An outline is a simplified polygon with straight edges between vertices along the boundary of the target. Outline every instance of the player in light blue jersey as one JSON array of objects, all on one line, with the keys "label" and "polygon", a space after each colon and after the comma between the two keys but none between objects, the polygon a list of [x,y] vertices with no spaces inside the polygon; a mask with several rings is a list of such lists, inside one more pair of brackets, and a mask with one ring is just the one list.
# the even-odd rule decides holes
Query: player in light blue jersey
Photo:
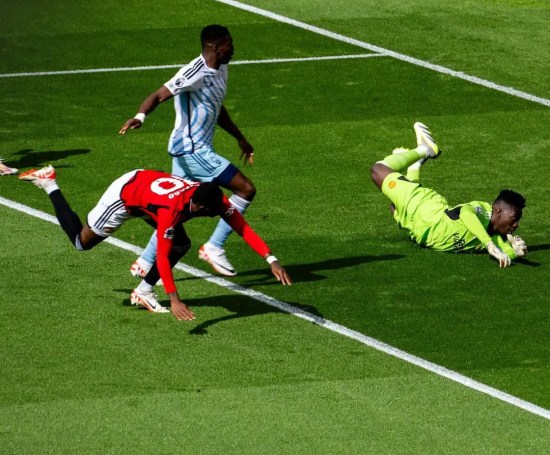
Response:
[{"label": "player in light blue jersey", "polygon": [[[118,133],[123,134],[130,129],[136,129],[141,127],[146,117],[161,103],[173,98],[175,110],[175,124],[169,140],[168,152],[172,157],[172,174],[200,182],[213,182],[234,192],[229,200],[242,215],[253,200],[256,191],[253,183],[235,166],[225,158],[217,154],[212,145],[216,124],[233,136],[238,142],[245,164],[253,164],[254,157],[253,148],[232,120],[223,103],[227,90],[228,65],[234,53],[233,41],[227,28],[220,25],[209,25],[202,30],[201,35],[202,52],[199,56],[183,67],[167,82],[143,101],[136,116],[126,121]],[[232,230],[222,219],[208,241],[199,248],[199,258],[208,262],[217,272],[227,276],[234,276],[236,271],[225,255],[224,244]],[[155,262],[156,236],[155,233],[141,256],[131,267],[131,271],[134,276],[144,276]]]}]

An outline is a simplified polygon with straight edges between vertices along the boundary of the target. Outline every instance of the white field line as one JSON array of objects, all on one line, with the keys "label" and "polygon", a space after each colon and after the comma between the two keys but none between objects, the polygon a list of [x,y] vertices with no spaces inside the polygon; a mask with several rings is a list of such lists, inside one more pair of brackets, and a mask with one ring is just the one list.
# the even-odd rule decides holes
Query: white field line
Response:
[{"label": "white field line", "polygon": [[425,61],[414,58],[404,54],[399,53],[362,41],[355,39],[324,29],[281,15],[236,1],[232,0],[214,0],[220,3],[226,4],[252,13],[266,17],[279,22],[284,23],[339,41],[365,49],[379,54],[397,59],[418,66],[426,68],[436,72],[462,79],[475,84],[510,95],[550,107],[550,99],[543,98],[509,87],[497,84],[493,82],[473,76]]},{"label": "white field line", "polygon": [[[469,388],[488,395],[544,418],[550,420],[550,410],[541,407],[476,381],[461,374],[408,353],[392,346],[336,323],[305,311],[257,291],[246,288],[182,263],[179,263],[174,267],[190,275],[197,277],[276,308],[282,311],[359,342],[367,346],[451,380]],[[55,224],[59,224],[55,217],[27,206],[4,198],[0,196],[0,204],[24,213]],[[142,248],[111,237],[105,241],[127,251],[138,254],[142,253]]]},{"label": "white field line", "polygon": [[[30,77],[47,76],[67,75],[93,73],[121,72],[132,71],[154,70],[175,68],[180,69],[184,64],[171,64],[169,65],[141,66],[131,67],[96,68],[88,69],[53,71],[27,72],[13,73],[6,73],[0,74],[0,78]],[[312,57],[294,58],[280,58],[256,60],[250,60],[232,61],[230,65],[263,64],[270,64],[296,62],[311,61],[337,60],[348,59],[358,59],[374,57],[383,57],[383,55],[375,53],[376,54],[356,54]]]}]

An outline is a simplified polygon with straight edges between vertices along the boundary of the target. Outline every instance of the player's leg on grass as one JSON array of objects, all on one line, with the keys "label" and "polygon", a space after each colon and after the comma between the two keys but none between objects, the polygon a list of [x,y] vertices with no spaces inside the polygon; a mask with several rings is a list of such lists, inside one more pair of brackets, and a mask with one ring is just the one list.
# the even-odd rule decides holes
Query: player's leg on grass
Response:
[{"label": "player's leg on grass", "polygon": [[5,161],[3,157],[0,157],[0,176],[15,175],[19,172],[17,168],[10,167],[3,163]]},{"label": "player's leg on grass", "polygon": [[[154,285],[159,282],[160,275],[155,261],[137,288],[133,290],[130,299],[131,303],[139,307],[143,307],[152,312],[159,313],[169,312],[168,309],[160,305],[154,292]],[[187,235],[181,223],[175,229],[173,246],[169,256],[170,265],[174,267],[177,263],[189,250],[191,246],[191,241]]]},{"label": "player's leg on grass", "polygon": [[[256,193],[256,189],[252,181],[245,176],[241,171],[237,170],[235,174],[229,181],[223,181],[219,178],[214,179],[214,182],[217,183],[224,188],[226,188],[233,192],[229,200],[236,209],[243,215],[246,211],[254,198]],[[232,230],[226,222],[221,219],[217,227],[208,242],[219,248],[223,248],[226,241]]]},{"label": "player's leg on grass", "polygon": [[[169,255],[170,266],[174,267],[181,258],[184,257],[191,247],[191,242],[184,229],[182,224],[175,227],[175,232],[172,250]],[[151,289],[158,281],[160,277],[156,262],[155,262],[142,281],[143,286],[149,286],[142,289]]]},{"label": "player's leg on grass", "polygon": [[416,122],[413,127],[415,131],[417,142],[417,147],[411,150],[403,148],[395,149],[391,155],[386,156],[383,160],[376,163],[371,170],[371,178],[378,188],[381,190],[384,179],[392,172],[402,172],[414,165],[420,167],[417,163],[430,158],[436,158],[440,155],[441,151],[435,142],[428,128],[420,122]]},{"label": "player's leg on grass", "polygon": [[[407,167],[405,176],[408,180],[412,182],[419,183],[420,181],[420,171],[421,165],[428,159],[424,158],[418,160],[414,163]],[[401,147],[393,150],[392,154],[401,154],[410,150],[405,148]]]},{"label": "player's leg on grass", "polygon": [[[417,147],[411,150],[402,148],[397,149],[390,155],[375,164],[371,169],[371,177],[376,186],[390,199],[390,210],[399,226],[405,226],[408,222],[405,210],[411,198],[419,186],[418,180],[419,176],[419,168],[423,161],[429,158],[437,158],[441,152],[439,148],[433,139],[429,130],[424,124],[417,122],[414,126],[417,142]],[[402,174],[406,170],[410,180]]]},{"label": "player's leg on grass", "polygon": [[83,251],[88,250],[92,248],[103,241],[106,237],[98,235],[87,225],[83,226],[79,217],[71,208],[59,188],[49,194],[50,199],[54,207],[56,216],[62,228],[67,235],[69,239],[78,250]]},{"label": "player's leg on grass", "polygon": [[[230,190],[234,193],[229,199],[232,204],[241,214],[245,213],[256,193],[254,185],[238,168],[225,158],[219,155],[213,150],[209,150],[202,152],[173,158],[172,165],[172,174],[200,182],[208,182],[212,181],[222,187]],[[237,273],[227,258],[224,248],[225,241],[233,230],[221,219],[209,240],[199,248],[199,258],[208,262],[215,271],[226,276],[233,276]],[[155,232],[152,237],[141,255],[131,266],[131,274],[136,277],[144,277],[149,271],[155,262],[157,245]]]},{"label": "player's leg on grass", "polygon": [[145,248],[141,254],[131,266],[130,271],[133,276],[137,278],[144,278],[151,268],[154,263],[156,259],[157,242],[156,235],[156,231],[154,231],[148,243]]},{"label": "player's leg on grass", "polygon": [[403,148],[401,153],[393,154],[387,156],[382,160],[375,163],[371,169],[371,178],[377,187],[381,189],[384,181],[389,174],[399,174],[404,177],[401,173],[419,160],[425,157],[425,150],[416,148],[411,150]]},{"label": "player's leg on grass", "polygon": [[91,249],[105,238],[92,231],[88,226],[83,226],[79,217],[71,208],[61,191],[56,181],[56,170],[50,165],[38,170],[32,170],[22,173],[19,177],[20,180],[29,181],[45,191],[49,197],[55,210],[55,213],[60,225],[74,246],[80,251]]},{"label": "player's leg on grass", "polygon": [[[232,231],[231,227],[221,218],[207,243],[201,246],[199,250],[199,258],[208,262],[213,268],[217,272],[226,276],[232,276],[236,275],[236,271],[226,256],[224,248],[225,243]],[[230,164],[222,174],[214,179],[214,182],[225,188],[230,189],[233,193],[229,199],[232,205],[243,215],[250,205],[256,193],[255,185],[240,171],[234,165]],[[227,177],[232,174],[231,178]]]}]

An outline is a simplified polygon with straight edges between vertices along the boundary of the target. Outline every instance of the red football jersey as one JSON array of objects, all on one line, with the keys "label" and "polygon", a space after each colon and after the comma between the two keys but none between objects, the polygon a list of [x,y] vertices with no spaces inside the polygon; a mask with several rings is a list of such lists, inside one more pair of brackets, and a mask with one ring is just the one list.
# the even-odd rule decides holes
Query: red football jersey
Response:
[{"label": "red football jersey", "polygon": [[140,170],[135,175],[123,188],[121,192],[121,198],[128,212],[136,216],[149,216],[157,229],[157,265],[166,293],[176,292],[173,275],[168,256],[172,248],[173,242],[174,227],[179,223],[183,223],[194,217],[214,216],[219,215],[262,257],[269,253],[269,248],[265,243],[252,229],[233,205],[229,201],[224,194],[223,199],[223,213],[215,214],[201,210],[191,213],[190,208],[190,203],[194,192],[200,183],[190,181],[160,171]]}]

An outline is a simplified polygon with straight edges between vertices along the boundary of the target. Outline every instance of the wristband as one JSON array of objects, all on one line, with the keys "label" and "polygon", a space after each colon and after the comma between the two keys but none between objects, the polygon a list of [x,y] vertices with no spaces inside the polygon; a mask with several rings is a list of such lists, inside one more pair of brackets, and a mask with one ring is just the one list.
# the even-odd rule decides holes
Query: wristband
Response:
[{"label": "wristband", "polygon": [[140,121],[143,124],[145,120],[146,116],[146,114],[140,112],[134,116],[134,119],[136,119]]},{"label": "wristband", "polygon": [[278,259],[273,255],[269,255],[266,259],[267,263],[270,265],[274,262],[278,261]]}]

